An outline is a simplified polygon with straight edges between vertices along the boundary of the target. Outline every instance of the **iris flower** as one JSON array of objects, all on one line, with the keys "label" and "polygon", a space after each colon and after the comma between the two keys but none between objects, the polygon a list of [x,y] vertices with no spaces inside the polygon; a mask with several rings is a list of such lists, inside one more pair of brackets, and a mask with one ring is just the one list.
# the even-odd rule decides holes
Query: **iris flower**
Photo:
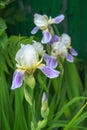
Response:
[{"label": "iris flower", "polygon": [[64,15],[62,15],[62,14],[54,18],[50,17],[49,17],[46,15],[41,15],[37,13],[34,15],[34,24],[36,25],[31,32],[33,34],[37,33],[37,32],[39,29],[42,30],[43,37],[42,38],[41,42],[45,44],[49,42],[50,41],[52,37],[51,30],[51,24],[57,24],[64,20]]},{"label": "iris flower", "polygon": [[[58,77],[60,72],[56,70],[53,69],[55,68],[57,63],[56,64],[56,59],[53,57],[48,56],[50,55],[44,54],[44,57],[46,64],[44,64],[42,63],[43,59],[44,58],[40,56],[44,51],[42,46],[41,44],[36,42],[36,43],[34,42],[35,43],[31,45],[29,44],[25,45],[21,44],[21,48],[17,51],[15,58],[16,62],[17,62],[16,66],[17,68],[14,73],[13,76],[12,84],[11,89],[15,89],[21,87],[21,86],[23,82],[23,78],[26,72],[29,76],[33,75],[33,74],[37,68],[41,70],[48,78],[53,78]],[[37,47],[36,46],[37,43]]]},{"label": "iris flower", "polygon": [[71,47],[71,39],[69,35],[64,33],[65,34],[62,34],[59,38],[58,36],[58,41],[56,42],[51,41],[51,43],[50,43],[52,47],[52,55],[58,56],[65,57],[67,61],[72,62],[74,61],[74,57],[72,56],[77,56],[77,52]]}]

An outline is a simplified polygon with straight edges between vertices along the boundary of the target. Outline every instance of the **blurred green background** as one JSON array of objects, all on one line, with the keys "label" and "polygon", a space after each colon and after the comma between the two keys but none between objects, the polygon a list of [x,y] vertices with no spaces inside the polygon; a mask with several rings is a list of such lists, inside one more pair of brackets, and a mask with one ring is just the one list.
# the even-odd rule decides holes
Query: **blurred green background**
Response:
[{"label": "blurred green background", "polygon": [[[87,58],[87,32],[86,34],[87,28],[87,0],[36,0],[18,0],[14,1],[7,6],[6,5],[5,11],[6,11],[2,16],[7,19],[8,27],[7,31],[9,35],[30,35],[30,32],[34,26],[33,21],[33,16],[35,13],[46,14],[49,16],[55,17],[56,16],[62,13],[65,15],[65,20],[59,25],[58,25],[60,33],[67,33],[71,36],[72,40],[72,46],[78,51],[79,57],[86,60]],[[15,11],[20,10],[18,13]],[[14,17],[15,19],[15,24],[14,21]],[[19,15],[22,14],[23,16]],[[16,16],[16,17],[14,16],[15,14]],[[20,13],[21,12],[23,13]]]}]

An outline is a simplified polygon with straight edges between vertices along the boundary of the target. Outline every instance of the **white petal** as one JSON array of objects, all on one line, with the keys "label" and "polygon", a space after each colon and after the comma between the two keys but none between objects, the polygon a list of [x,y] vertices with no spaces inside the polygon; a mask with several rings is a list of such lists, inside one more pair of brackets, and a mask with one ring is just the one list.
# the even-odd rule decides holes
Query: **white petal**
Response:
[{"label": "white petal", "polygon": [[34,21],[35,25],[39,27],[43,27],[47,26],[48,21],[48,17],[45,15],[35,14],[34,17]]}]

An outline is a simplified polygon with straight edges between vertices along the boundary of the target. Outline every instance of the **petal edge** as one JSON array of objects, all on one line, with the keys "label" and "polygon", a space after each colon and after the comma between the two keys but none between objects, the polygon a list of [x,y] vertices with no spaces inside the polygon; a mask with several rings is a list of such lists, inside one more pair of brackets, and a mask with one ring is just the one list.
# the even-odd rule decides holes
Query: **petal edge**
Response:
[{"label": "petal edge", "polygon": [[60,72],[51,68],[47,66],[42,66],[38,68],[49,78],[55,78],[59,76]]},{"label": "petal edge", "polygon": [[23,82],[24,71],[20,71],[16,70],[13,75],[13,79],[11,89],[15,89],[21,87],[21,86]]}]

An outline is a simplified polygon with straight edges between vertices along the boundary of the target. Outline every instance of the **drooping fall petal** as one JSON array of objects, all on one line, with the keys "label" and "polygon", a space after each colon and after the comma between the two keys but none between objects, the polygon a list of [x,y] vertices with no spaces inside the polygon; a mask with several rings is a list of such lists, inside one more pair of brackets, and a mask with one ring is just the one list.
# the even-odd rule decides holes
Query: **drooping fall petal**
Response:
[{"label": "drooping fall petal", "polygon": [[43,44],[47,44],[49,41],[50,43],[50,41],[52,37],[52,36],[48,30],[44,30],[46,31],[43,31],[43,36],[41,41]]},{"label": "drooping fall petal", "polygon": [[11,89],[15,89],[21,87],[21,86],[23,82],[24,71],[22,71],[16,70],[13,75],[13,77]]},{"label": "drooping fall petal", "polygon": [[56,23],[57,24],[63,21],[64,19],[64,15],[62,14],[54,18],[53,19],[53,23]]},{"label": "drooping fall petal", "polygon": [[70,51],[73,56],[77,56],[78,54],[75,49],[71,48],[70,47]]},{"label": "drooping fall petal", "polygon": [[67,61],[72,62],[74,61],[74,57],[70,54],[66,54],[68,55],[66,57]]},{"label": "drooping fall petal", "polygon": [[33,28],[31,32],[31,34],[36,34],[39,29],[37,26]]},{"label": "drooping fall petal", "polygon": [[52,68],[48,66],[42,66],[38,68],[49,78],[55,78],[59,76],[60,72],[56,70],[55,70]]},{"label": "drooping fall petal", "polygon": [[56,68],[57,66],[57,62],[55,57],[51,56],[50,56],[47,54],[45,54],[44,57],[45,63],[46,61],[46,66],[48,66],[52,68]]}]

